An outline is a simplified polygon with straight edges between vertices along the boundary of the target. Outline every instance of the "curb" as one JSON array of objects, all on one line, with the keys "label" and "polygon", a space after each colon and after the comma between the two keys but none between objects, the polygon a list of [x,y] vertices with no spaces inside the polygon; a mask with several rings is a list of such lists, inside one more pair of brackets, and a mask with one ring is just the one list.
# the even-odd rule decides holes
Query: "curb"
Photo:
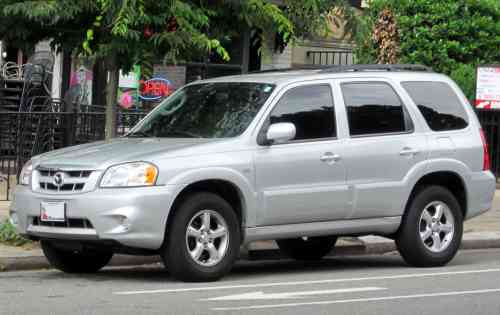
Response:
[{"label": "curb", "polygon": [[[52,268],[44,256],[28,256],[26,257],[0,257],[0,272],[5,271],[17,271],[28,270],[47,269]],[[143,256],[121,255],[117,254],[112,259],[108,266],[120,267],[121,266],[133,266],[158,263],[162,260],[157,256]]]},{"label": "curb", "polygon": [[[379,255],[397,252],[396,245],[394,241],[385,238],[373,236],[360,237],[361,244],[345,245],[336,246],[334,250],[325,257],[351,256],[362,255]],[[500,248],[500,233],[493,233],[485,235],[481,233],[470,233],[473,235],[464,235],[460,248],[462,250],[487,249],[495,249]],[[249,250],[247,257],[241,258],[251,260],[280,259],[286,259],[287,257],[281,254],[281,253],[275,244],[273,248],[254,250]]]},{"label": "curb", "polygon": [[[369,255],[384,254],[396,251],[396,247],[393,241],[385,241],[381,242],[368,244],[364,243],[357,244],[336,246],[333,252],[326,255],[326,257],[353,256],[360,255]],[[253,261],[258,260],[289,259],[281,253],[278,247],[274,244],[273,248],[254,250],[248,250],[248,256],[241,258]],[[500,246],[500,238],[499,240],[499,248]]]},{"label": "curb", "polygon": [[[396,247],[394,241],[380,237],[370,236],[358,238],[353,238],[346,242],[342,241],[327,257],[351,256],[362,255],[380,255],[396,252]],[[270,241],[252,243],[246,248],[242,248],[240,259],[249,261],[282,259],[286,258],[279,250],[275,242]],[[26,257],[0,257],[0,271],[14,271],[44,269],[51,268],[44,256],[28,256]],[[490,233],[469,233],[472,235],[465,235],[460,248],[463,250],[500,248],[500,232],[494,232]],[[109,266],[119,267],[161,263],[161,259],[157,256],[139,256],[123,255],[117,254],[112,259]]]}]

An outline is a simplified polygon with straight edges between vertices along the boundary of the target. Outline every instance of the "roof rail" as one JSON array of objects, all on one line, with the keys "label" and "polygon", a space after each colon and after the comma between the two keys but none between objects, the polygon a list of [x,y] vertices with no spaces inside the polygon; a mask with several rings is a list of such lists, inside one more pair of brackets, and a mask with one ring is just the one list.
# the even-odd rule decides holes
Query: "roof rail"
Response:
[{"label": "roof rail", "polygon": [[340,72],[347,72],[370,71],[412,71],[433,72],[432,68],[423,65],[413,64],[358,64],[354,65],[350,65],[346,66],[342,65],[323,68],[319,73]]},{"label": "roof rail", "polygon": [[248,74],[271,73],[278,72],[290,72],[294,71],[313,70],[322,70],[330,67],[323,65],[299,65],[301,66],[297,66],[289,68],[280,68],[261,70],[249,71]]},{"label": "roof rail", "polygon": [[348,72],[373,71],[410,71],[433,72],[432,68],[423,65],[415,64],[356,64],[352,65],[303,65],[297,66],[290,68],[278,68],[274,69],[251,71],[247,74],[260,74],[264,73],[287,72],[310,70],[314,70],[319,71],[316,73],[325,73]]}]

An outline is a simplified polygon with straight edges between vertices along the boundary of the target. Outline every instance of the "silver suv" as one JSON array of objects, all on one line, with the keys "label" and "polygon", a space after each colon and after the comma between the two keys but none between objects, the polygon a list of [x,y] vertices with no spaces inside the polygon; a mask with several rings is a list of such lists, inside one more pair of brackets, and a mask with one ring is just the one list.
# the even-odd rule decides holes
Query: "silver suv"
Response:
[{"label": "silver suv", "polygon": [[33,157],[23,168],[11,207],[11,220],[23,235],[40,241],[46,257],[54,267],[67,272],[94,272],[106,265],[114,253],[160,255],[173,276],[186,281],[208,281],[218,279],[228,272],[239,255],[240,246],[256,240],[276,240],[283,253],[295,259],[318,259],[330,252],[339,236],[375,234],[393,238],[406,263],[416,266],[440,266],[450,261],[458,251],[463,231],[463,221],[489,210],[495,190],[495,179],[489,168],[488,150],[478,119],[463,93],[452,80],[418,65],[358,66],[316,70],[268,72],[204,80],[187,85],[168,98],[122,138],[71,147]]}]

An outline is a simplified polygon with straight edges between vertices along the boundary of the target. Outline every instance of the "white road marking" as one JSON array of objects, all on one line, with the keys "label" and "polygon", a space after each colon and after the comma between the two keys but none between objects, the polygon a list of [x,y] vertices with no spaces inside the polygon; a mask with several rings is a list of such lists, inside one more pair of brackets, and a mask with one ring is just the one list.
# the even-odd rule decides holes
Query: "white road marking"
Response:
[{"label": "white road marking", "polygon": [[230,295],[212,298],[204,299],[200,299],[203,301],[224,301],[247,300],[258,300],[279,299],[283,299],[300,298],[305,296],[346,293],[384,290],[387,288],[377,287],[362,287],[360,288],[353,288],[339,289],[323,290],[287,292],[269,293],[265,293],[261,291],[253,292],[249,292],[241,294]]},{"label": "white road marking", "polygon": [[377,276],[371,277],[349,278],[316,280],[300,281],[283,282],[267,283],[243,284],[201,287],[194,287],[171,289],[142,290],[136,291],[124,291],[112,292],[116,295],[127,295],[148,294],[171,293],[193,292],[198,291],[224,290],[233,289],[265,287],[286,286],[321,284],[362,281],[382,280],[391,279],[403,279],[425,277],[427,277],[473,274],[487,273],[500,272],[500,268],[495,269],[473,270],[439,272],[429,273],[406,274],[387,276]]},{"label": "white road marking", "polygon": [[265,305],[256,305],[233,307],[224,307],[212,308],[213,311],[233,311],[257,309],[282,308],[301,306],[318,305],[325,305],[336,304],[370,302],[384,301],[393,300],[412,299],[428,297],[434,297],[453,296],[462,295],[483,294],[500,292],[500,289],[486,289],[482,290],[458,291],[436,293],[429,293],[409,295],[366,298],[348,299],[341,300],[321,301],[283,304]]}]

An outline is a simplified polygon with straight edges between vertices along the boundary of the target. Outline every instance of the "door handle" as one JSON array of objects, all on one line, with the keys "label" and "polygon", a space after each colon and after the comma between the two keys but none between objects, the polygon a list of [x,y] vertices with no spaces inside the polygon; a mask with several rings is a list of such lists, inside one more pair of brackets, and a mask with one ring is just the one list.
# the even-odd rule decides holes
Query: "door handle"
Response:
[{"label": "door handle", "polygon": [[418,150],[410,148],[411,147],[405,147],[399,152],[400,156],[413,156],[418,154],[419,152]]},{"label": "door handle", "polygon": [[325,162],[334,163],[339,161],[340,160],[340,156],[338,154],[334,154],[330,152],[326,152],[320,157],[320,161]]}]

